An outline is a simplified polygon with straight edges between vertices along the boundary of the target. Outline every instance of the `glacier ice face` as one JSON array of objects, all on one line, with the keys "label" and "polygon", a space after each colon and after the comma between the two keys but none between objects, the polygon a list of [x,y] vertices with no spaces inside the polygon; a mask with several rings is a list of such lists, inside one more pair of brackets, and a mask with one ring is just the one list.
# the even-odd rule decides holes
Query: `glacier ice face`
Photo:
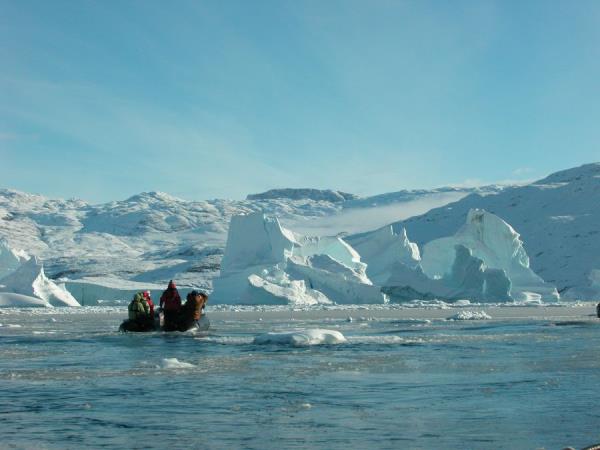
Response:
[{"label": "glacier ice face", "polygon": [[309,305],[334,302],[341,303],[382,303],[386,300],[379,287],[373,286],[366,274],[366,265],[360,261],[360,255],[339,237],[326,237],[314,238],[299,236],[281,226],[278,220],[260,213],[233,217],[230,228],[220,276],[213,281],[214,290],[210,301],[214,303],[237,303]]},{"label": "glacier ice face", "polygon": [[469,298],[481,301],[507,301],[512,299],[511,294],[511,281],[504,270],[500,269],[492,269],[487,267],[482,259],[475,257],[472,253],[471,249],[459,244],[455,246],[455,258],[450,273],[441,279],[449,286],[455,289],[455,297]]},{"label": "glacier ice face", "polygon": [[464,298],[474,299],[478,301],[504,301],[513,299],[510,294],[511,282],[504,270],[490,268],[479,258],[473,255],[471,250],[463,245],[455,245],[441,256],[448,265],[448,269],[440,273],[428,274],[421,265],[420,251],[417,245],[409,241],[405,228],[398,233],[394,232],[393,227],[389,226],[353,239],[353,248],[360,253],[361,260],[367,263],[367,274],[370,280],[383,288],[393,301],[403,301],[417,299],[439,299],[454,300]]},{"label": "glacier ice face", "polygon": [[221,265],[221,273],[226,274],[235,272],[249,267],[274,265],[284,261],[287,257],[292,255],[294,247],[299,245],[296,241],[292,232],[281,227],[277,218],[264,216],[264,213],[259,212],[246,215],[240,215],[232,217],[230,224],[225,253]]},{"label": "glacier ice face", "polygon": [[409,241],[405,229],[401,229],[400,233],[395,233],[392,226],[386,226],[354,240],[351,246],[357,251],[360,256],[360,260],[367,265],[366,273],[369,278],[374,284],[383,285],[390,277],[393,266],[397,263],[401,263],[411,268],[416,267],[420,261],[420,253],[417,245]]},{"label": "glacier ice face", "polygon": [[341,238],[337,236],[313,237],[307,237],[303,236],[298,238],[299,245],[294,251],[293,256],[309,257],[315,255],[328,255],[347,266],[362,271],[366,270],[366,265],[361,260],[361,255],[352,247]]},{"label": "glacier ice face", "polygon": [[39,307],[53,307],[43,300],[38,298],[20,294],[4,292],[0,292],[0,308],[22,308]]},{"label": "glacier ice face", "polygon": [[357,271],[326,255],[315,255],[307,258],[290,258],[287,262],[286,270],[292,278],[304,280],[307,285],[323,293],[331,300],[339,304],[362,304],[385,303],[389,300],[381,291],[381,287],[373,285],[363,272]]},{"label": "glacier ice face", "polygon": [[472,255],[471,250],[462,245],[456,245],[454,249],[455,256],[450,271],[442,277],[431,278],[426,275],[420,265],[410,267],[398,261],[392,268],[391,276],[384,284],[383,291],[390,296],[390,300],[399,302],[417,299],[431,300],[436,299],[452,301],[462,299],[469,299],[481,302],[500,301],[507,301],[512,299],[510,292],[511,282],[503,270],[487,268],[482,260]]},{"label": "glacier ice face", "polygon": [[18,251],[11,248],[8,243],[5,239],[0,239],[0,279],[8,275],[18,269],[21,264],[29,259],[29,257],[26,253],[22,251]]},{"label": "glacier ice face", "polygon": [[[136,293],[142,291],[150,291],[152,299],[157,300],[167,286],[147,283],[136,282],[109,277],[92,277],[75,280],[68,280],[64,282],[65,287],[72,296],[83,306],[108,305],[128,304]],[[180,286],[179,292],[185,296]]]},{"label": "glacier ice face", "polygon": [[[284,265],[287,258],[293,254],[294,248],[299,246],[292,232],[281,227],[277,218],[269,217],[262,213],[251,213],[232,217],[228,235],[226,249],[222,260],[220,276],[213,281],[213,292],[211,296],[211,303],[253,303],[253,298],[268,303],[297,303],[300,299],[305,298],[301,286],[286,286],[285,277],[281,276],[270,279],[261,279],[260,274],[277,273],[279,264]],[[275,280],[281,281],[282,285],[278,291],[275,287]]]},{"label": "glacier ice face", "polygon": [[56,306],[80,306],[76,299],[62,286],[58,285],[46,277],[42,264],[37,257],[32,257],[13,272],[0,280],[0,284],[4,285],[3,291],[41,299],[49,305]]},{"label": "glacier ice face", "polygon": [[[516,232],[502,220],[483,211],[474,210],[470,216],[470,220],[457,236],[433,244],[428,252],[430,264],[427,268],[444,267],[437,272],[428,273],[416,244],[410,242],[405,230],[397,234],[389,226],[354,240],[355,249],[339,237],[303,237],[283,228],[276,219],[260,214],[237,216],[232,220],[220,278],[214,281],[213,302],[218,303],[243,303],[308,305],[330,302],[356,304],[386,303],[389,297],[394,301],[404,301],[416,299],[441,299],[448,300],[469,299],[481,302],[513,300],[513,283],[508,270],[524,279],[523,272],[535,281],[544,283],[527,268],[528,259]],[[518,291],[518,299],[530,298],[530,291]],[[490,267],[484,257],[493,262],[497,267]],[[363,262],[361,253],[365,255],[368,265]]]},{"label": "glacier ice face", "polygon": [[325,295],[316,290],[308,288],[303,280],[290,280],[286,273],[284,273],[277,278],[269,277],[263,277],[253,274],[248,277],[249,287],[242,298],[243,303],[254,304],[288,304],[296,306],[308,306],[320,304],[327,304],[332,302]]},{"label": "glacier ice face", "polygon": [[[519,235],[510,225],[496,215],[480,209],[473,209],[468,212],[466,223],[454,236],[437,239],[427,243],[424,247],[421,265],[425,274],[431,278],[442,278],[451,272],[456,256],[455,246],[459,245],[470,249],[473,255],[483,261],[487,268],[502,270],[510,280],[512,287],[512,297],[516,300],[527,300],[537,296],[544,300],[555,300],[559,297],[556,289],[543,281],[541,277],[534,273],[529,266],[529,259]],[[490,281],[493,287],[503,283],[500,275],[496,274]]]}]

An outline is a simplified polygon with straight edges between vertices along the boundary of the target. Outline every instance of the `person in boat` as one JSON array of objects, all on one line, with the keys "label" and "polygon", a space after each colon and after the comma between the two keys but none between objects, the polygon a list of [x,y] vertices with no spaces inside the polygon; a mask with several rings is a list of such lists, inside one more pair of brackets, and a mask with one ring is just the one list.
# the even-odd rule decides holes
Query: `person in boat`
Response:
[{"label": "person in boat", "polygon": [[598,303],[596,307],[596,309],[597,317],[600,318],[600,303]]},{"label": "person in boat", "polygon": [[154,329],[154,319],[150,305],[146,297],[143,292],[137,292],[134,296],[128,307],[128,320],[125,326],[127,331],[148,331]]},{"label": "person in boat", "polygon": [[206,293],[193,290],[186,296],[186,302],[182,308],[179,324],[179,331],[186,331],[198,324],[202,316],[208,297]]},{"label": "person in boat", "polygon": [[181,308],[181,298],[174,282],[171,279],[167,288],[161,296],[159,305],[164,313],[164,331],[173,331],[178,329],[178,321]]},{"label": "person in boat", "polygon": [[143,292],[143,295],[147,302],[150,308],[150,316],[153,317],[154,317],[155,309],[155,307],[151,298],[151,294],[149,290]]}]

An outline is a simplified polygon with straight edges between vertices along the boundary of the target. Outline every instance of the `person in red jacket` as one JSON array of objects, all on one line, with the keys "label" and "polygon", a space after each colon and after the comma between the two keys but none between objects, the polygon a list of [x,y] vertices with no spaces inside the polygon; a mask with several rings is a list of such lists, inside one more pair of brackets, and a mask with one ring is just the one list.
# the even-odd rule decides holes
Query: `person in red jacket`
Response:
[{"label": "person in red jacket", "polygon": [[160,299],[160,308],[162,308],[164,312],[164,331],[172,331],[177,330],[179,313],[181,308],[181,298],[177,290],[175,283],[171,279],[166,290],[164,291]]},{"label": "person in red jacket", "polygon": [[150,317],[154,318],[154,305],[152,300],[150,291],[144,291],[143,294],[143,296],[146,300],[150,308]]}]

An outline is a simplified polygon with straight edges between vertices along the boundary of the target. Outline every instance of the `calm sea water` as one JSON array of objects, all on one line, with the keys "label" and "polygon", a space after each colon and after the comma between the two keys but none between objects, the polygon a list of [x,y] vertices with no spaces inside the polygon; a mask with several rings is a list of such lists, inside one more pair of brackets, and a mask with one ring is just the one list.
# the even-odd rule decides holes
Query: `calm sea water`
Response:
[{"label": "calm sea water", "polygon": [[[569,445],[580,448],[600,441],[600,321],[556,322],[548,320],[408,321],[389,319],[347,321],[326,317],[308,321],[242,319],[232,314],[232,320],[212,320],[213,329],[205,336],[177,333],[121,334],[116,331],[124,313],[106,312],[35,315],[3,312],[0,324],[0,448],[251,448],[260,449],[305,448],[348,449],[353,448],[464,449],[560,449]],[[326,328],[340,331],[349,339],[347,344],[303,347],[252,344],[253,336],[268,331],[293,327]]]}]

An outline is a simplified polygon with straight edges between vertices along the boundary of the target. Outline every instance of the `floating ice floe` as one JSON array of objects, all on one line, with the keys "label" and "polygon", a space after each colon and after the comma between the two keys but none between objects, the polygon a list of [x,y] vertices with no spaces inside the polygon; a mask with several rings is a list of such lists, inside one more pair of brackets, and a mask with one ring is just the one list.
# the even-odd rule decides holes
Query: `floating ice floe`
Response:
[{"label": "floating ice floe", "polygon": [[197,367],[193,364],[181,361],[176,358],[164,358],[161,362],[161,368],[169,370],[170,369],[189,369]]},{"label": "floating ice floe", "polygon": [[493,318],[486,313],[482,311],[460,311],[460,312],[448,318],[448,320],[488,320]]},{"label": "floating ice floe", "polygon": [[259,345],[272,344],[300,346],[307,346],[325,344],[337,344],[346,343],[347,341],[343,334],[338,331],[323,329],[299,329],[290,331],[272,332],[266,333],[255,337],[254,343]]}]

